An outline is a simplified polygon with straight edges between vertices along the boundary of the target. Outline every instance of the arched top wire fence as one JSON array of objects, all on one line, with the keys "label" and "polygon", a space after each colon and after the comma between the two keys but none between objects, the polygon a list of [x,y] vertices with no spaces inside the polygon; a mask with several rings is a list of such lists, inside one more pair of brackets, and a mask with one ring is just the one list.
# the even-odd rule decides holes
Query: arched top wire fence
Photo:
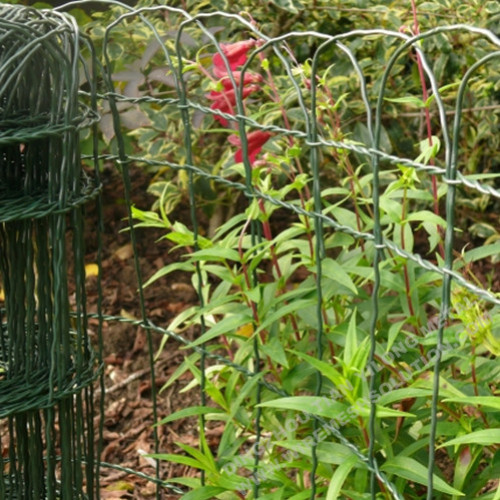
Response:
[{"label": "arched top wire fence", "polygon": [[[469,172],[464,117],[478,92],[474,85],[479,77],[498,90],[497,60],[500,55],[500,39],[490,30],[461,24],[440,26],[418,34],[408,29],[359,29],[339,34],[293,31],[269,38],[249,16],[218,12],[191,14],[167,5],[133,8],[110,0],[117,13],[106,27],[95,21],[81,32],[79,85],[85,120],[73,102],[75,122],[63,124],[73,130],[101,115],[93,137],[82,142],[92,146],[86,161],[113,162],[123,174],[132,240],[135,246],[134,226],[143,221],[140,211],[131,209],[130,165],[162,172],[168,180],[158,184],[158,207],[166,231],[175,232],[167,211],[184,201],[190,203],[191,225],[174,241],[187,250],[184,269],[192,272],[200,304],[165,327],[152,324],[146,309],[138,255],[136,259],[142,320],[133,323],[192,348],[197,365],[192,371],[201,389],[201,406],[183,415],[199,415],[200,453],[206,453],[205,429],[214,401],[209,367],[215,363],[240,374],[244,396],[239,403],[250,416],[245,425],[237,421],[239,449],[230,457],[217,457],[217,484],[205,469],[193,493],[207,498],[231,491],[261,499],[279,485],[278,476],[261,472],[274,463],[289,473],[301,468],[283,456],[284,437],[273,439],[268,409],[308,414],[301,427],[291,431],[296,452],[306,458],[310,484],[294,498],[337,498],[347,475],[363,469],[369,476],[359,498],[403,498],[407,492],[400,479],[420,484],[426,469],[426,496],[459,494],[435,475],[437,446],[444,438],[439,423],[443,373],[454,360],[449,338],[458,333],[453,293],[481,303],[494,318],[499,314],[500,296],[462,271],[474,259],[498,258],[498,241],[456,259],[456,203],[458,189],[466,189],[493,201],[500,198],[494,167],[482,176]],[[411,357],[420,356],[423,364],[393,389],[423,395],[427,426],[425,459],[401,452],[397,457],[384,455],[383,423],[393,409],[381,389],[394,371],[410,364]],[[340,400],[353,407],[362,402],[350,425],[361,425],[366,442],[352,441],[350,427],[334,422],[331,391],[366,371],[353,395],[339,389]],[[205,194],[216,200],[238,199],[239,220],[219,220],[214,233],[207,235],[198,220],[206,205]],[[437,56],[442,45],[452,52],[459,37],[461,46],[478,46],[460,76],[455,70],[450,81]],[[323,468],[329,463],[324,443],[337,443],[350,453],[347,469],[326,481]],[[298,368],[313,367],[309,385],[286,389],[279,375],[287,371],[293,355]],[[403,338],[415,340],[414,353],[398,363],[381,362],[381,356]],[[292,291],[282,269],[289,252],[289,267],[298,261],[307,271],[304,283]],[[224,280],[214,264],[222,262],[244,277],[227,288],[210,287],[210,278]],[[245,356],[235,357],[213,342],[236,332],[236,343],[246,336]],[[63,12],[87,3],[73,2],[41,16],[43,27],[53,16],[63,27],[72,23]],[[287,223],[283,238],[267,224],[276,210]],[[12,144],[14,134],[6,124],[0,130],[0,146]],[[492,112],[492,128],[499,125],[494,103],[480,105],[476,112]],[[196,325],[197,340],[189,340],[181,333],[186,324]],[[161,481],[157,467],[158,499],[162,487],[180,493],[180,487]],[[413,233],[426,240],[424,257],[415,244]],[[423,81],[424,91],[416,95],[410,79]],[[238,469],[241,481],[232,484],[226,472]],[[36,45],[47,36],[30,26]],[[0,24],[17,22],[15,7]],[[363,363],[351,367],[357,351],[364,353]],[[104,137],[109,147],[103,151],[96,138]],[[425,185],[411,199],[411,186]],[[239,298],[223,300],[220,289]],[[413,135],[404,120],[419,126]],[[302,353],[295,351],[306,339],[309,343]],[[284,348],[272,352],[273,342],[281,343]],[[171,272],[165,269],[145,284]],[[227,410],[226,426],[236,416]],[[271,278],[262,270],[268,260]],[[286,247],[288,236],[297,249]],[[306,401],[318,405],[299,409]],[[211,237],[222,245],[206,243]],[[155,457],[165,457],[157,447]],[[250,335],[241,334],[249,324]],[[100,186],[88,187],[95,194]]]}]

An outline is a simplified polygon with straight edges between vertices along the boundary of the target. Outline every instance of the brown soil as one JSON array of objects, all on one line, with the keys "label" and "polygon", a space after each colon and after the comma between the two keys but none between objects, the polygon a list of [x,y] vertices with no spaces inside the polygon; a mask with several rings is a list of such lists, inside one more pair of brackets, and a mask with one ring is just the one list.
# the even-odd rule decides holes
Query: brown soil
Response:
[{"label": "brown soil", "polygon": [[[116,321],[107,321],[103,327],[106,395],[104,401],[105,410],[102,461],[122,466],[150,476],[155,476],[154,461],[142,455],[154,452],[153,415],[150,362],[147,334],[143,328]],[[103,314],[141,319],[138,284],[129,232],[121,176],[113,169],[105,169],[102,174],[104,231],[103,238]],[[196,293],[189,281],[190,277],[180,273],[173,273],[145,289],[145,303],[148,319],[158,326],[166,328],[173,317],[196,302]],[[175,341],[169,340],[159,354],[155,366],[156,388],[158,392],[157,416],[159,420],[182,408],[200,403],[197,391],[180,392],[191,380],[186,374],[165,390],[161,389],[170,376],[183,361],[185,353]],[[161,237],[165,234],[158,230],[137,229],[137,237],[139,262],[144,281],[166,265],[180,258],[179,254],[172,251],[172,244]],[[136,475],[104,467],[101,471],[101,498],[145,499],[154,498],[156,490],[155,484]],[[196,419],[185,419],[157,427],[159,453],[178,453],[178,447],[173,443],[180,442],[193,446],[197,445]],[[133,204],[143,209],[149,209],[154,199],[146,193],[149,179],[140,169],[131,172]],[[97,262],[95,230],[96,211],[95,206],[87,213],[87,266]],[[174,477],[197,474],[188,467],[160,460],[160,479],[165,480]],[[97,311],[97,289],[95,277],[89,277],[89,307],[91,311]],[[151,338],[156,356],[161,340],[161,335],[153,333]],[[162,499],[169,500],[181,497],[162,488]],[[178,213],[179,217],[186,221],[187,213]]]}]

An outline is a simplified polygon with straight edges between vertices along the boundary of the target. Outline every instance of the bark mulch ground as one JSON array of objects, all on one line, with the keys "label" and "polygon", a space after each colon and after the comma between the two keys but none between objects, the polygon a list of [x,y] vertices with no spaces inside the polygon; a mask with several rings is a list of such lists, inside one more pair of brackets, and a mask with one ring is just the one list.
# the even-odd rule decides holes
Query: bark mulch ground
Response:
[{"label": "bark mulch ground", "polygon": [[[154,451],[153,424],[153,406],[151,396],[151,370],[146,330],[126,323],[111,321],[104,324],[105,399],[104,442],[101,461],[120,465],[154,477],[155,470],[153,460],[143,456]],[[141,318],[137,279],[128,225],[121,177],[112,169],[105,169],[102,174],[104,231],[103,240],[103,314],[137,319]],[[144,289],[148,318],[156,325],[165,328],[176,315],[197,301],[196,293],[190,282],[190,275],[173,273]],[[183,376],[165,390],[161,390],[170,376],[182,362],[186,353],[175,341],[170,339],[159,354],[155,366],[156,388],[159,392],[157,410],[159,419],[185,407],[199,404],[199,395],[196,391],[180,392],[190,381],[189,375]],[[147,279],[159,269],[179,258],[179,254],[172,250],[173,245],[162,237],[165,233],[149,228],[137,229],[138,253],[143,280]],[[135,475],[103,467],[101,474],[101,498],[145,499],[154,498],[156,485]],[[176,441],[197,447],[197,420],[193,418],[173,422],[157,428],[160,453],[177,453]],[[141,169],[131,171],[133,203],[142,209],[149,209],[154,199],[146,193],[150,179]],[[97,223],[96,210],[92,207],[87,214],[87,251],[86,262],[90,269],[96,262],[95,227]],[[188,467],[161,461],[161,479],[197,474]],[[97,296],[96,277],[89,276],[88,301],[90,312],[97,309]],[[162,335],[153,333],[154,355],[158,353]],[[179,211],[178,217],[188,222],[188,207]],[[162,498],[169,500],[181,497],[165,490]]]}]

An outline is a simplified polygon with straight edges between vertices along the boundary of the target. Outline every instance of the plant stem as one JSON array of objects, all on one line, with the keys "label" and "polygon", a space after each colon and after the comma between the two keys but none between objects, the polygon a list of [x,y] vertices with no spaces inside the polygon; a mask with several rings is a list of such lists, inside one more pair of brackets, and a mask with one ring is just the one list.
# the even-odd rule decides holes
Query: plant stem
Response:
[{"label": "plant stem", "polygon": [[[415,53],[422,90],[422,97],[424,102],[426,103],[428,99],[428,94],[424,70],[421,58],[418,52]],[[434,213],[439,216],[439,201],[436,175],[431,175],[432,189],[432,193],[434,201]],[[432,135],[432,126],[431,124],[429,107],[426,105],[424,109],[426,127],[429,146],[431,148],[433,144]],[[419,26],[417,14],[416,0],[411,0],[413,19],[413,31],[415,35],[419,34]],[[442,242],[443,228],[438,225],[438,230],[441,236],[441,240],[439,244],[439,251],[442,258],[444,259],[444,247]],[[429,163],[434,166],[435,164],[434,160],[431,156]]]},{"label": "plant stem", "polygon": [[[285,127],[288,130],[292,130],[287,114],[276,87],[272,74],[268,67],[266,70],[267,81],[272,93],[271,99],[275,102],[279,104]],[[311,256],[315,255],[314,254],[311,232],[311,226],[308,218],[305,219],[306,233],[309,244]],[[299,158],[295,158],[295,162],[298,173],[304,173]],[[301,191],[298,192],[301,205],[301,208],[305,209],[305,202],[304,197]],[[304,187],[307,200],[311,198],[310,190],[307,185]],[[294,182],[295,178],[295,173],[292,167],[289,176],[291,181]],[[288,142],[291,148],[294,144],[294,138],[288,135]],[[260,53],[259,56],[262,62],[264,57],[264,53]]]},{"label": "plant stem", "polygon": [[[265,208],[264,202],[261,197],[258,201],[259,207],[261,212],[264,217],[264,221],[262,222],[264,237],[270,242],[272,242],[272,237],[272,233],[271,229]],[[280,266],[277,258],[275,246],[273,243],[271,243],[270,246],[271,261],[276,271],[277,276],[279,280],[282,278],[282,274]],[[295,333],[296,340],[300,342],[300,334],[297,321],[294,315],[290,314],[289,316]],[[283,282],[283,287],[279,290],[279,294],[283,293],[285,285]],[[286,301],[283,303],[288,304],[288,302]]]}]

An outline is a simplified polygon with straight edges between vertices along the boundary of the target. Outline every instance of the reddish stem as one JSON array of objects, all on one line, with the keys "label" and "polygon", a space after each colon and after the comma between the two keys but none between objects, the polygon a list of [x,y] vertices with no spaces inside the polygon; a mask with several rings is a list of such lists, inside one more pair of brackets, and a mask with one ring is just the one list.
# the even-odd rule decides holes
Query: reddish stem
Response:
[{"label": "reddish stem", "polygon": [[[251,221],[249,217],[245,223],[240,234],[238,242],[238,252],[240,257],[244,278],[248,289],[250,290],[252,286],[247,267],[244,261],[244,254],[242,245],[243,241],[243,237],[246,232]],[[247,304],[249,304],[252,310],[252,313],[254,320],[256,326],[259,325],[259,319],[257,310],[255,302],[251,300],[246,300]],[[280,381],[280,377],[278,371],[274,367],[271,359],[267,354],[266,358],[269,369],[275,375],[277,380]],[[259,331],[259,338],[264,345],[266,339],[264,330]]]},{"label": "reddish stem", "polygon": [[227,349],[228,355],[231,361],[234,362],[234,355],[231,349],[230,343],[225,335],[221,335],[223,343]]},{"label": "reddish stem", "polygon": [[[416,51],[416,59],[422,90],[423,101],[426,103],[428,99],[428,94],[424,70],[420,55]],[[439,204],[437,183],[437,179],[435,175],[432,175],[431,179],[432,185],[432,191],[434,202],[434,213],[439,216]],[[432,135],[432,128],[429,107],[425,105],[424,110],[428,141],[431,148],[433,144]],[[413,19],[413,31],[417,36],[419,33],[419,26],[417,14],[416,0],[411,0]],[[444,247],[441,241],[439,244],[439,250],[442,258],[444,259]],[[429,161],[430,165],[435,165],[434,158],[431,157]],[[441,226],[438,226],[438,230],[442,237],[443,230]]]},{"label": "reddish stem", "polygon": [[[247,266],[244,260],[244,254],[242,245],[243,243],[243,237],[246,232],[252,219],[248,218],[243,227],[238,241],[238,252],[240,257],[244,279],[249,291],[252,287],[251,281],[248,272]],[[257,326],[259,324],[259,320],[256,306],[253,301],[249,300],[248,302],[252,310],[253,318]],[[263,331],[260,331],[260,336],[263,343],[265,339]]]},{"label": "reddish stem", "polygon": [[[407,262],[405,261],[403,268],[404,278],[405,284],[405,288],[410,315],[416,319],[417,323],[415,327],[415,332],[418,336],[422,336],[419,325],[419,319],[416,317],[411,296],[411,292],[410,281],[408,271]],[[404,190],[402,206],[401,225],[400,233],[401,237],[401,246],[402,250],[405,250],[404,222],[406,215],[407,189],[405,186]],[[424,352],[425,352],[423,346],[419,343],[419,350],[421,355],[425,357]]]},{"label": "reddish stem", "polygon": [[[286,113],[286,110],[282,103],[273,78],[272,74],[268,68],[266,70],[267,82],[272,92],[272,98],[274,102],[279,103],[281,112],[285,126],[288,130],[292,129]],[[314,256],[314,249],[311,234],[311,227],[308,217],[305,218],[306,234],[308,239],[311,256]],[[304,196],[300,190],[298,193],[302,209],[305,209],[305,203]],[[298,158],[294,160],[299,173],[304,173],[300,162]],[[311,195],[307,184],[304,188],[306,196],[309,199]],[[292,168],[290,171],[290,178],[292,182],[295,180],[295,174]],[[293,137],[288,136],[287,139],[290,146],[293,146],[294,142]],[[264,54],[260,52],[259,56],[262,62],[264,58]]]},{"label": "reddish stem", "polygon": [[[262,223],[264,236],[270,243],[272,240],[272,234],[270,225],[267,216],[265,208],[264,202],[261,197],[258,201],[260,210],[263,215],[265,220]],[[274,244],[271,244],[270,247],[271,260],[276,271],[279,280],[282,278],[282,274],[280,266],[278,261]],[[295,317],[292,313],[289,316],[291,320],[292,326],[294,330],[296,339],[298,342],[300,339],[300,334],[297,322]],[[285,301],[285,305],[289,302]]]}]

